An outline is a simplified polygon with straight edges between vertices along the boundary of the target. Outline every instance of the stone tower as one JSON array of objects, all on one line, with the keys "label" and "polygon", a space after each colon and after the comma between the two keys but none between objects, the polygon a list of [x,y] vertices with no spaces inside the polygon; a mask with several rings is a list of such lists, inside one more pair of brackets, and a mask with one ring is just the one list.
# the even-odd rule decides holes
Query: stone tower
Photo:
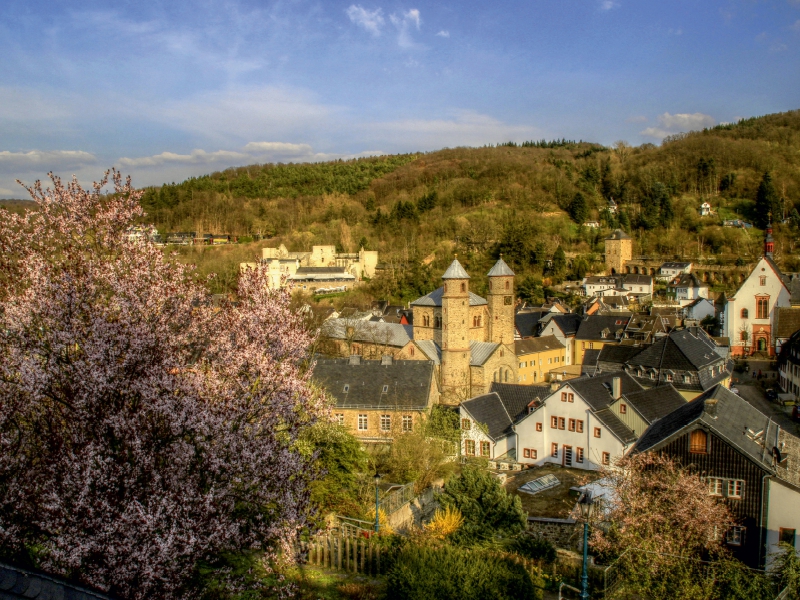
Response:
[{"label": "stone tower", "polygon": [[489,313],[489,341],[510,346],[514,341],[514,273],[501,257],[488,273],[489,283],[488,305]]},{"label": "stone tower", "polygon": [[605,261],[606,267],[610,274],[617,274],[624,273],[626,262],[632,259],[632,240],[630,236],[620,229],[616,229],[609,237],[605,239]]},{"label": "stone tower", "polygon": [[457,259],[455,259],[443,275],[444,286],[442,300],[441,380],[443,395],[447,398],[447,402],[454,403],[468,398],[470,389],[470,347],[468,331],[469,307],[469,276]]}]

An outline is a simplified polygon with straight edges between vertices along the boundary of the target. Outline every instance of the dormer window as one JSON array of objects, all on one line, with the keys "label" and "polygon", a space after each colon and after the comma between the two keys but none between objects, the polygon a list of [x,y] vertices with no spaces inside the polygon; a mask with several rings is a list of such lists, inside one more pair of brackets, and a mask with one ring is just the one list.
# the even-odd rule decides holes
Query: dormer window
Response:
[{"label": "dormer window", "polygon": [[383,393],[387,393],[389,389],[389,386],[387,385],[383,385],[382,392]]},{"label": "dormer window", "polygon": [[349,384],[345,384],[343,388],[343,393],[348,393],[350,388]]}]

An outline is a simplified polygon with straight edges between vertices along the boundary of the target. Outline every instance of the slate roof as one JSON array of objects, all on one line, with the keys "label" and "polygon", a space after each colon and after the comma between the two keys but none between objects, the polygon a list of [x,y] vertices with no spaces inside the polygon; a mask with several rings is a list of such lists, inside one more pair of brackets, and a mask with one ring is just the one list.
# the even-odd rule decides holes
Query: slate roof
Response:
[{"label": "slate roof", "polygon": [[18,568],[0,562],[0,599],[5,600],[19,599],[49,600],[53,599],[68,600],[111,600],[112,597],[96,591],[74,585],[63,580],[63,579],[32,570]]},{"label": "slate roof", "polygon": [[550,385],[526,385],[506,383],[492,382],[490,389],[490,393],[496,393],[500,398],[507,412],[515,424],[527,414],[529,404],[537,399],[541,401],[551,394]]},{"label": "slate roof", "polygon": [[594,415],[619,439],[626,445],[633,443],[636,439],[636,434],[615,415],[611,409],[607,408],[599,410],[593,411]]},{"label": "slate roof", "polygon": [[684,269],[690,266],[692,262],[666,262],[661,265],[660,269]]},{"label": "slate roof", "polygon": [[415,340],[415,343],[426,356],[426,357],[437,365],[441,365],[441,348],[432,340]]},{"label": "slate roof", "polygon": [[538,323],[544,313],[545,315],[548,311],[543,309],[536,311],[523,311],[515,314],[515,326],[521,338],[523,338],[535,336],[538,330]]},{"label": "slate roof", "polygon": [[566,337],[575,336],[582,321],[582,317],[577,314],[561,314],[549,313],[552,314],[548,322],[553,322],[557,325],[564,335]]},{"label": "slate roof", "polygon": [[404,347],[413,337],[413,327],[409,325],[404,325],[397,323],[354,321],[340,318],[327,320],[322,327],[322,334],[333,339],[345,339],[348,325],[355,328],[353,341],[371,343],[396,347]]},{"label": "slate roof", "polygon": [[633,285],[633,284],[652,285],[652,277],[648,275],[638,274],[628,274],[623,277],[624,284]]},{"label": "slate roof", "polygon": [[699,370],[718,362],[720,357],[716,350],[716,345],[708,335],[690,331],[688,328],[682,330],[674,331],[644,348],[636,355],[627,360],[627,364],[637,366],[687,371]]},{"label": "slate roof", "polygon": [[497,393],[492,392],[471,399],[466,401],[461,404],[461,408],[465,409],[473,419],[487,427],[487,435],[495,441],[504,437],[512,433],[512,428],[513,422],[504,405],[500,397]]},{"label": "slate roof", "polygon": [[775,322],[775,338],[789,338],[792,334],[800,329],[800,308],[796,307],[778,307],[776,311]]},{"label": "slate roof", "polygon": [[615,377],[619,377],[621,381],[621,394],[624,395],[635,392],[641,391],[643,388],[629,374],[622,372],[602,374],[592,377],[585,376],[571,380],[568,383],[589,405],[593,410],[597,411],[609,407],[614,400],[611,391],[612,382]]},{"label": "slate roof", "polygon": [[470,279],[470,277],[466,271],[456,258],[451,264],[442,276],[442,279]]},{"label": "slate roof", "polygon": [[517,357],[527,354],[555,350],[564,349],[565,347],[553,334],[548,336],[536,337],[515,341],[515,353]]},{"label": "slate roof", "polygon": [[621,229],[616,229],[610,236],[605,239],[612,240],[631,239],[631,237]]},{"label": "slate roof", "polygon": [[486,276],[492,277],[499,276],[514,276],[515,274],[505,262],[500,258],[491,269]]},{"label": "slate roof", "polygon": [[318,358],[313,373],[313,380],[325,387],[328,393],[335,401],[337,408],[395,408],[411,410],[423,410],[429,406],[432,383],[434,375],[434,365],[432,361],[410,360],[393,360],[388,364],[382,364],[382,360],[368,360],[360,359],[357,364],[352,364],[349,358]]},{"label": "slate roof", "polygon": [[[441,287],[432,292],[411,302],[411,306],[442,306],[442,297],[445,289]],[[488,304],[486,300],[470,291],[469,294],[469,302],[470,306],[486,305]]]},{"label": "slate roof", "polygon": [[500,345],[500,344],[489,342],[483,342],[472,340],[470,340],[470,366],[482,366],[491,355]]},{"label": "slate roof", "polygon": [[790,302],[792,306],[800,305],[800,276],[795,275],[789,283],[790,297]]},{"label": "slate roof", "polygon": [[584,351],[582,366],[585,367],[586,371],[594,374],[597,367],[599,357],[601,350],[597,349],[588,349]]},{"label": "slate roof", "polygon": [[[612,342],[617,340],[616,333],[619,330],[624,330],[628,322],[628,318],[616,316],[598,315],[590,315],[580,322],[575,338],[577,340],[607,340]],[[601,335],[604,330],[607,332],[605,338]]]},{"label": "slate roof", "polygon": [[600,351],[598,359],[598,363],[612,363],[620,365],[618,370],[623,370],[625,362],[643,350],[640,346],[612,345],[605,345]]},{"label": "slate roof", "polygon": [[664,417],[686,404],[686,400],[670,383],[646,390],[637,391],[627,394],[622,394],[628,405],[632,406],[643,418],[649,424],[656,420]]},{"label": "slate roof", "polygon": [[[740,397],[721,385],[717,385],[703,393],[699,397],[653,423],[637,442],[632,451],[641,452],[657,448],[683,433],[684,429],[697,422],[701,423],[709,430],[738,450],[764,469],[773,471],[772,447],[777,446],[780,426]],[[757,441],[753,439],[759,431],[763,432],[760,439],[764,440],[766,449]]]}]

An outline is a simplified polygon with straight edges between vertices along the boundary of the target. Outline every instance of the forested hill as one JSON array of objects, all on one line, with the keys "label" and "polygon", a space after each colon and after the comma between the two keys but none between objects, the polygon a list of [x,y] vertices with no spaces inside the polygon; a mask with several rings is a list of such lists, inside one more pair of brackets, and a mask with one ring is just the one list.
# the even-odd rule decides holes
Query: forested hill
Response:
[{"label": "forested hill", "polygon": [[[761,234],[756,230],[722,228],[722,219],[739,218],[763,227],[771,211],[777,222],[788,218],[790,222],[776,224],[777,254],[788,270],[798,270],[797,226],[800,203],[800,111],[790,111],[667,138],[660,146],[617,143],[610,147],[584,142],[559,141],[499,144],[491,147],[447,149],[430,153],[389,156],[314,164],[263,165],[237,168],[147,190],[143,204],[160,231],[190,231],[271,236],[270,245],[284,242],[291,250],[325,242],[353,252],[362,244],[381,251],[381,261],[421,270],[420,287],[458,251],[471,268],[479,272],[501,251],[518,271],[538,275],[559,246],[574,257],[575,276],[592,269],[601,254],[606,233],[619,225],[635,237],[635,254],[693,258],[716,255],[720,261],[747,260],[759,252]],[[417,293],[404,284],[387,284],[386,293],[398,297]],[[707,200],[715,214],[701,218],[699,208]],[[599,230],[579,226],[594,219],[603,225]],[[616,216],[606,210],[611,199],[620,207]]]}]

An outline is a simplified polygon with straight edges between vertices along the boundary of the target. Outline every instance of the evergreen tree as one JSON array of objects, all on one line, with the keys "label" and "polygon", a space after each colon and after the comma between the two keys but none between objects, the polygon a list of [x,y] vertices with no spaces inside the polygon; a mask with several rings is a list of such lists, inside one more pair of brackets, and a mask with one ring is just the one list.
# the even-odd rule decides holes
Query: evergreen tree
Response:
[{"label": "evergreen tree", "polygon": [[454,539],[463,544],[487,542],[493,539],[513,536],[524,529],[526,522],[526,515],[523,510],[519,497],[508,494],[493,475],[479,468],[469,466],[464,469],[459,477],[453,477],[448,481],[438,499],[443,508],[454,508],[459,510],[464,518],[463,526],[454,534]]},{"label": "evergreen tree", "polygon": [[630,231],[631,227],[630,219],[625,211],[619,211],[618,216],[619,227],[628,233]]},{"label": "evergreen tree", "polygon": [[423,213],[431,210],[437,206],[438,202],[438,195],[435,189],[418,200],[417,205],[417,209],[419,213]]},{"label": "evergreen tree", "polygon": [[770,172],[765,172],[757,192],[756,203],[756,212],[755,225],[762,229],[766,228],[770,218],[769,213],[772,213],[773,220],[780,220],[781,216],[780,201],[771,176]]},{"label": "evergreen tree", "polygon": [[583,224],[587,220],[589,213],[588,205],[585,196],[580,191],[575,194],[568,208],[568,213],[573,221],[578,224]]},{"label": "evergreen tree", "polygon": [[557,273],[562,273],[566,268],[566,258],[565,253],[561,245],[559,245],[556,250],[553,256],[553,271]]},{"label": "evergreen tree", "polygon": [[362,237],[359,243],[359,249],[363,248],[365,250],[370,250],[369,243],[366,237]]},{"label": "evergreen tree", "polygon": [[614,192],[614,182],[610,162],[610,158],[604,162],[602,171],[601,184],[601,193],[606,200],[612,199]]}]

